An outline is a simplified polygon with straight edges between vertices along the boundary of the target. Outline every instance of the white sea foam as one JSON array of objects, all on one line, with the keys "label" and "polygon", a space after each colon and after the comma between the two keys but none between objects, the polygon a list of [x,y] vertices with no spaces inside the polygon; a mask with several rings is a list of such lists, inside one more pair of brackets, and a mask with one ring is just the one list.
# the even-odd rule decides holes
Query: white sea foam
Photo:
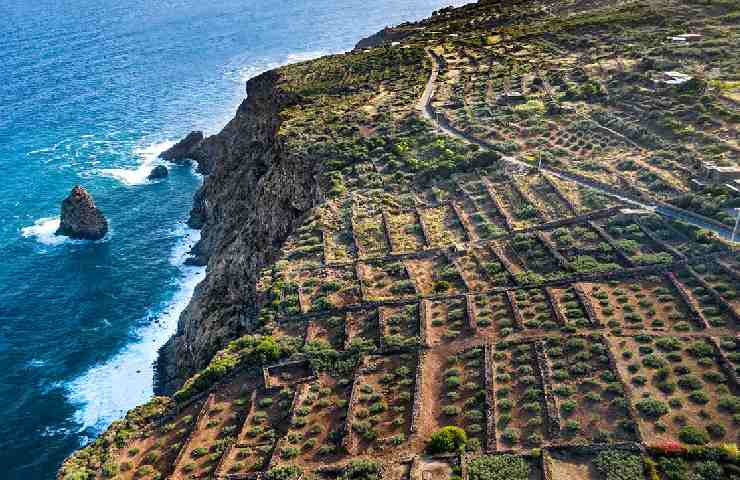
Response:
[{"label": "white sea foam", "polygon": [[57,246],[70,243],[74,244],[97,243],[107,242],[111,238],[112,232],[110,228],[106,236],[99,240],[94,241],[78,239],[74,239],[64,236],[55,234],[60,224],[60,217],[45,217],[35,221],[33,225],[21,228],[21,233],[24,238],[34,238],[41,244],[49,246]]},{"label": "white sea foam", "polygon": [[[146,324],[134,333],[137,340],[130,343],[120,352],[106,362],[91,368],[84,374],[65,385],[69,398],[77,407],[74,420],[80,425],[80,432],[91,429],[97,434],[107,427],[112,421],[121,417],[130,409],[147,401],[153,393],[153,363],[157,357],[159,349],[176,329],[178,318],[189,302],[196,286],[205,276],[205,267],[185,266],[187,254],[200,237],[200,232],[183,227],[175,235],[182,235],[182,241],[173,249],[170,262],[182,270],[182,276],[176,292],[169,303],[148,315]],[[133,169],[115,169],[99,170],[104,174],[118,179],[129,186],[148,183],[147,177],[153,167],[159,163],[158,157],[161,152],[172,146],[174,142],[161,142],[134,151],[143,160],[138,167]],[[242,92],[244,81],[259,74],[286,64],[312,59],[327,54],[323,50],[288,55],[279,61],[268,61],[253,63],[247,67],[227,68],[225,75],[232,78]],[[233,109],[226,112],[227,117],[215,119],[212,130],[219,131],[233,114]],[[235,96],[235,102],[240,102],[244,95],[240,93]]]},{"label": "white sea foam", "polygon": [[67,237],[54,235],[56,231],[59,227],[60,223],[60,217],[48,217],[37,220],[32,226],[28,226],[21,229],[22,236],[28,238],[35,237],[37,241],[45,245],[52,246],[56,246],[67,242],[74,241]]},{"label": "white sea foam", "polygon": [[145,324],[134,333],[136,339],[130,343],[120,352],[106,362],[91,368],[85,373],[67,384],[66,389],[71,402],[77,406],[74,420],[80,427],[80,431],[87,431],[91,429],[96,433],[102,432],[113,420],[121,417],[130,409],[147,401],[153,395],[153,363],[157,357],[159,349],[175,331],[179,316],[187,305],[197,284],[204,278],[206,268],[188,266],[184,264],[187,254],[200,237],[200,232],[182,226],[176,233],[183,234],[170,259],[171,263],[181,269],[181,278],[171,300],[158,308],[152,309],[145,320]]},{"label": "white sea foam", "polygon": [[147,146],[135,148],[133,153],[140,158],[140,162],[138,166],[134,168],[124,168],[102,169],[99,172],[104,175],[112,177],[129,186],[145,184],[151,182],[147,178],[153,168],[158,165],[166,163],[162,160],[158,158],[160,154],[175,144],[173,141],[163,141],[165,142],[154,143]]},{"label": "white sea foam", "polygon": [[27,366],[30,368],[40,368],[46,366],[46,361],[41,359],[33,359],[27,362]]}]

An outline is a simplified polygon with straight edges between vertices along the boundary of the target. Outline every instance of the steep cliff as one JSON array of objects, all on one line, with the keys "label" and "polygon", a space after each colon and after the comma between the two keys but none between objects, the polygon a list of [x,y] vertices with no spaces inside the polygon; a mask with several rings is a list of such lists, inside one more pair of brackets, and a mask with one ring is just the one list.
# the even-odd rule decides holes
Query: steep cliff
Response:
[{"label": "steep cliff", "polygon": [[209,174],[196,196],[189,224],[202,230],[202,236],[194,252],[199,261],[207,262],[207,277],[196,290],[193,298],[180,319],[177,332],[162,349],[157,374],[159,391],[170,392],[196,370],[205,366],[214,353],[237,335],[247,330],[255,317],[255,287],[257,272],[276,257],[278,248],[308,210],[319,202],[322,196],[315,178],[317,171],[308,157],[292,154],[279,132],[282,110],[301,101],[299,96],[280,90],[280,70],[268,72],[250,80],[247,85],[247,97],[240,106],[235,116],[220,133],[204,140],[198,147],[195,155],[200,169]]},{"label": "steep cliff", "polygon": [[191,144],[188,155],[198,162],[199,170],[208,176],[195,196],[189,224],[202,230],[201,240],[194,249],[195,263],[207,264],[207,277],[198,287],[189,305],[182,315],[176,333],[162,349],[156,372],[158,393],[171,393],[196,371],[205,367],[214,354],[229,341],[256,328],[259,306],[255,285],[261,270],[275,261],[287,237],[302,223],[307,212],[330,196],[346,191],[343,181],[356,181],[357,173],[373,166],[363,142],[384,122],[372,120],[369,113],[377,114],[375,103],[389,104],[383,108],[406,112],[414,106],[415,97],[373,96],[384,88],[405,91],[413,84],[417,90],[424,78],[419,73],[424,56],[420,49],[379,48],[373,51],[331,56],[270,71],[248,81],[246,98],[231,121],[216,135]]},{"label": "steep cliff", "polygon": [[[483,0],[458,9],[442,9],[429,19],[401,27],[400,44],[386,31],[360,45],[378,45],[288,66],[253,79],[235,118],[216,136],[192,142],[187,153],[209,177],[195,198],[190,224],[204,230],[196,254],[209,270],[161,358],[160,381],[165,392],[180,386],[171,399],[155,399],[114,424],[92,444],[68,458],[59,478],[281,478],[423,478],[432,468],[470,477],[499,461],[543,465],[565,451],[585,457],[605,449],[642,469],[639,443],[670,442],[672,454],[680,455],[678,442],[699,438],[705,429],[714,445],[738,438],[731,414],[737,409],[737,312],[726,295],[740,268],[737,252],[699,228],[691,211],[665,208],[655,214],[623,206],[656,205],[689,190],[691,159],[663,147],[685,142],[713,142],[711,152],[730,151],[720,143],[737,120],[717,91],[697,95],[671,85],[648,91],[658,73],[644,71],[645,60],[666,66],[678,48],[654,47],[668,35],[738,18],[735,9],[674,1],[633,4]],[[647,398],[667,393],[638,378],[649,359],[654,366],[682,360],[688,377],[707,380],[689,402],[705,405],[707,415],[694,417],[689,432],[641,414]],[[718,132],[687,140],[665,130],[690,103],[696,111],[714,112]],[[426,461],[442,426],[463,428],[467,437],[466,454]],[[739,55],[737,35],[711,39],[733,54],[715,58],[721,74],[729,78]],[[691,454],[719,458],[734,472],[740,462],[731,450],[691,450]],[[644,129],[631,120],[649,104]],[[701,70],[694,52],[681,59]],[[694,23],[669,29],[666,20]],[[692,148],[692,153],[711,155],[710,149]],[[491,450],[515,454],[486,457]],[[719,275],[729,282],[714,290]]]}]

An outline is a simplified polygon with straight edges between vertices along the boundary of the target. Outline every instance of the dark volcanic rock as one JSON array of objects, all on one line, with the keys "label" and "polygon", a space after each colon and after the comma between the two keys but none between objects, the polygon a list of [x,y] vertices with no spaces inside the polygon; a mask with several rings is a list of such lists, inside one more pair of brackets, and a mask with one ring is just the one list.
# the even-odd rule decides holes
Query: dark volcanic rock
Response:
[{"label": "dark volcanic rock", "polygon": [[258,320],[256,307],[259,303],[256,287],[259,272],[277,259],[283,241],[305,220],[304,215],[323,198],[316,176],[321,162],[315,157],[293,147],[278,133],[283,119],[282,111],[301,101],[294,93],[281,90],[280,71],[271,71],[250,79],[247,85],[248,94],[234,117],[219,134],[207,138],[195,149],[199,170],[207,174],[203,184],[196,194],[188,225],[201,229],[201,238],[191,252],[193,264],[207,264],[207,277],[197,286],[191,301],[180,317],[176,334],[161,348],[156,367],[157,376],[156,393],[173,393],[191,375],[208,364],[213,355],[232,339],[254,330]]},{"label": "dark volcanic rock", "polygon": [[56,233],[58,235],[62,235],[77,239],[98,240],[104,237],[108,230],[108,224],[106,219],[102,213],[96,206],[91,195],[82,187],[77,184],[72,190],[69,196],[62,202],[61,211],[61,218],[60,225]]},{"label": "dark volcanic rock", "polygon": [[202,131],[193,131],[186,136],[185,138],[169,149],[159,155],[160,157],[167,161],[176,162],[182,162],[191,159],[195,159],[194,150],[200,145],[204,138]]},{"label": "dark volcanic rock", "polygon": [[168,176],[169,172],[166,166],[162,165],[158,165],[151,171],[147,178],[151,180],[166,178]]}]

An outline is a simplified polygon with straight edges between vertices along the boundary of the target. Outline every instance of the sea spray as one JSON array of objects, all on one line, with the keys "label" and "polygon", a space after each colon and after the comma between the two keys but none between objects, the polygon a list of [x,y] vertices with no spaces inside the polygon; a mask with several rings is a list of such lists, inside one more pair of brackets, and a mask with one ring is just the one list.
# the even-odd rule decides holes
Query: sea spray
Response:
[{"label": "sea spray", "polygon": [[103,430],[114,420],[121,417],[130,409],[148,400],[153,394],[153,364],[157,357],[158,350],[175,330],[179,316],[187,305],[196,286],[205,277],[205,267],[187,266],[185,261],[191,248],[200,238],[200,232],[181,225],[176,233],[181,238],[173,250],[170,262],[180,270],[180,276],[176,290],[169,302],[147,314],[141,325],[133,334],[134,340],[129,343],[118,353],[104,363],[93,367],[79,377],[68,383],[67,390],[70,401],[78,407],[74,420],[80,426],[80,432],[96,434]]},{"label": "sea spray", "polygon": [[140,159],[138,166],[131,168],[119,168],[99,169],[100,174],[114,178],[129,186],[141,185],[152,182],[147,178],[154,167],[166,163],[158,158],[160,154],[175,144],[175,141],[164,141],[141,147],[134,148],[133,154]]},{"label": "sea spray", "polygon": [[64,236],[57,236],[55,233],[59,227],[60,223],[60,217],[45,217],[35,221],[33,225],[21,228],[21,235],[26,238],[34,238],[39,242],[45,245],[52,246],[56,246],[72,240]]}]

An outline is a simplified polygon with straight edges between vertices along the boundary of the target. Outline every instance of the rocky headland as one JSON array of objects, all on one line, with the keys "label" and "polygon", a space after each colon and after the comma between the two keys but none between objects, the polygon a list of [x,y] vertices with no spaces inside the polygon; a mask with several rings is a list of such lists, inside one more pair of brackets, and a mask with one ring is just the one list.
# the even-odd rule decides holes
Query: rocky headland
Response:
[{"label": "rocky headland", "polygon": [[[360,42],[353,51],[282,67],[252,78],[234,118],[215,136],[193,132],[161,157],[170,162],[194,161],[206,178],[195,196],[188,224],[202,231],[191,262],[208,268],[179,321],[176,332],[161,350],[156,373],[158,397],[137,408],[64,463],[59,478],[166,478],[413,479],[441,469],[444,478],[493,479],[488,474],[516,464],[516,478],[568,480],[567,454],[595,467],[636,472],[629,479],[658,478],[666,455],[721,462],[711,466],[718,479],[740,468],[738,449],[721,445],[740,438],[739,357],[737,295],[729,295],[740,270],[737,249],[726,241],[728,217],[704,205],[728,206],[732,188],[696,186],[710,179],[700,166],[712,158],[731,177],[736,160],[730,137],[739,116],[726,108],[728,95],[699,77],[708,64],[723,78],[733,78],[739,52],[736,32],[712,26],[737,22],[737,6],[673,1],[636,3],[481,0],[463,7],[441,9],[425,20],[387,29]],[[697,82],[678,87],[644,65],[697,72]],[[673,382],[657,384],[640,375],[650,367],[692,393],[679,399]],[[672,39],[687,31],[705,31],[712,43]],[[689,107],[714,120],[671,131],[692,121]],[[689,401],[704,413],[687,416]]]},{"label": "rocky headland", "polygon": [[256,282],[258,272],[276,258],[280,245],[298,225],[303,215],[320,201],[322,194],[315,180],[318,164],[308,156],[294,155],[286,145],[286,139],[278,133],[281,122],[280,112],[298,101],[298,97],[280,89],[280,73],[271,71],[249,80],[247,84],[247,99],[240,105],[235,116],[220,133],[199,141],[197,132],[192,133],[162,157],[168,159],[194,159],[200,171],[209,173],[196,195],[188,224],[192,227],[201,229],[201,239],[193,249],[194,263],[207,265],[207,277],[197,288],[189,305],[179,320],[177,332],[162,349],[157,367],[158,393],[172,393],[193,373],[206,365],[214,354],[236,335],[249,331],[255,322],[257,313]]}]

